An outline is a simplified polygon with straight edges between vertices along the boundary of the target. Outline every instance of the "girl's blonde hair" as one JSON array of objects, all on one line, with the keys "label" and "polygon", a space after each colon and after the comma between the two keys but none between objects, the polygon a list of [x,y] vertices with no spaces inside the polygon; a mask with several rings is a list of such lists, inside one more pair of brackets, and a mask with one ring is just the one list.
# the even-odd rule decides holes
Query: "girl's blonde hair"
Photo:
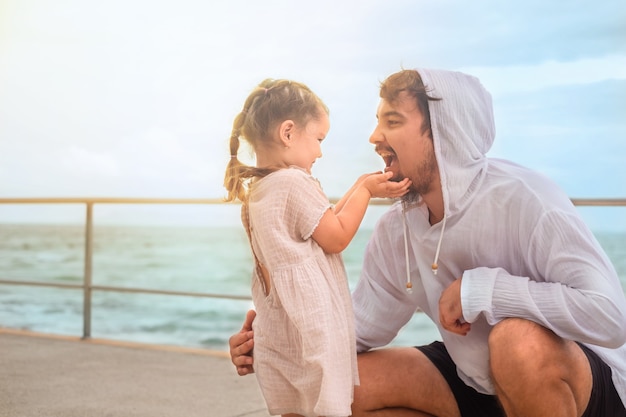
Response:
[{"label": "girl's blonde hair", "polygon": [[271,146],[275,140],[273,136],[278,125],[286,120],[292,120],[297,124],[304,126],[311,120],[317,120],[322,116],[322,112],[328,113],[328,109],[318,96],[313,93],[305,84],[283,79],[265,79],[250,94],[246,100],[242,110],[234,119],[232,132],[230,138],[230,159],[227,166],[224,181],[224,185],[228,193],[225,201],[233,201],[237,199],[243,202],[246,198],[248,181],[255,177],[263,177],[276,170],[271,167],[256,167],[243,164],[237,157],[241,138],[247,141],[255,153],[259,146]]}]

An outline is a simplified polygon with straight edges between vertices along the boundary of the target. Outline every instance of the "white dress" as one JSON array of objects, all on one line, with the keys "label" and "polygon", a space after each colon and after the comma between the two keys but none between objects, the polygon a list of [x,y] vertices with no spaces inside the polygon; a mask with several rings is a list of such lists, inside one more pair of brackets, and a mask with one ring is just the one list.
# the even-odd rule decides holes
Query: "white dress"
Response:
[{"label": "white dress", "polygon": [[260,276],[254,267],[252,283],[252,293],[257,315],[253,323],[255,341],[254,356],[254,369],[269,410],[271,414],[297,413],[306,416],[350,416],[353,397],[353,387],[358,384],[353,308],[344,265],[340,254],[326,254],[311,236],[325,212],[331,207],[317,180],[303,170],[292,167],[279,170],[255,182],[251,188],[248,203],[242,210],[242,220],[249,229],[254,254],[271,276],[271,289],[267,296]]}]

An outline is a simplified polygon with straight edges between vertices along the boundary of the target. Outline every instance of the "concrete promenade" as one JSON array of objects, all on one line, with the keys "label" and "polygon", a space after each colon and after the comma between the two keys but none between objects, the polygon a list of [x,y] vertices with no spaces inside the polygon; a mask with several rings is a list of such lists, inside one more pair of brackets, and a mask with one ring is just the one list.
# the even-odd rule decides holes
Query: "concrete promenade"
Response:
[{"label": "concrete promenade", "polygon": [[76,337],[57,336],[0,328],[0,417],[254,417],[268,417],[265,406],[254,376],[238,377],[226,353],[168,346],[160,346],[104,340],[83,341]]}]

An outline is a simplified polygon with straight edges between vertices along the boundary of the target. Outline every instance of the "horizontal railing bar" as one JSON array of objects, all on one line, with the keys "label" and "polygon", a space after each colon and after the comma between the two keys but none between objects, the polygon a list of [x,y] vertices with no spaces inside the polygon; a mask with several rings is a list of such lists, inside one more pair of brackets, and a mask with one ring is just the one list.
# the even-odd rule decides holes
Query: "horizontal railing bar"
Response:
[{"label": "horizontal railing bar", "polygon": [[[236,205],[239,203],[228,203],[220,198],[136,198],[114,197],[97,197],[89,198],[67,197],[35,197],[31,198],[0,198],[0,204],[207,204],[211,205],[218,204],[227,204]],[[579,206],[626,206],[626,198],[570,198],[574,205]],[[370,205],[388,205],[395,200],[380,198],[375,198],[370,201]],[[331,202],[336,203],[339,198],[330,198]]]},{"label": "horizontal railing bar", "polygon": [[126,287],[105,286],[97,285],[93,285],[91,289],[96,290],[117,292],[138,293],[166,295],[187,296],[207,298],[234,299],[232,300],[244,300],[248,301],[253,299],[251,296],[230,295],[196,292],[176,291],[165,290],[149,289]]},{"label": "horizontal railing bar", "polygon": [[[195,198],[127,198],[104,197],[100,198],[0,198],[0,204],[156,204],[205,205],[236,205],[241,204],[238,202],[225,202],[224,199],[212,198],[205,199]],[[388,205],[392,204],[394,200],[381,198],[372,198],[368,204],[375,206]],[[338,202],[339,198],[329,198],[330,202],[334,204]]]},{"label": "horizontal railing bar", "polygon": [[572,198],[571,200],[575,206],[626,206],[626,199],[622,198]]},{"label": "horizontal railing bar", "polygon": [[83,284],[72,284],[58,283],[35,281],[9,280],[0,279],[0,284],[14,285],[29,286],[50,287],[54,287],[68,289],[83,289]]},{"label": "horizontal railing bar", "polygon": [[54,197],[50,198],[0,198],[0,204],[89,204],[178,204],[235,204],[233,203],[227,203],[222,199],[206,198],[208,199],[194,198],[127,198],[119,197],[77,198],[59,198]]},{"label": "horizontal railing bar", "polygon": [[[234,295],[207,293],[198,292],[176,291],[152,289],[125,287],[92,285],[90,289],[95,290],[117,292],[153,294],[165,295],[184,296],[239,300],[248,301],[252,300],[251,296]],[[80,284],[70,284],[35,281],[7,280],[0,280],[0,284],[28,286],[53,287],[67,289],[82,289],[85,287]]]}]

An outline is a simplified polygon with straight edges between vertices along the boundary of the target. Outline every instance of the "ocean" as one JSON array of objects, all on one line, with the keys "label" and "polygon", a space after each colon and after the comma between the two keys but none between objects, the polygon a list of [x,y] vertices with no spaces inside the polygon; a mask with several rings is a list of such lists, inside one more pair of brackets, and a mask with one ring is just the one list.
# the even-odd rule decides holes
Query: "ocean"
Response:
[{"label": "ocean", "polygon": [[[212,226],[116,226],[95,224],[94,229],[93,284],[114,286],[249,296],[249,284],[252,261],[246,236],[242,228],[235,225]],[[98,338],[204,348],[227,351],[228,337],[240,329],[246,311],[252,307],[251,301],[102,291],[93,291],[91,337]],[[0,279],[81,284],[84,270],[84,226],[78,225],[0,224]],[[82,336],[83,290],[0,284],[0,326],[56,334]],[[424,314],[417,313],[391,344],[398,345],[426,344],[440,337],[437,329]],[[616,267],[624,288],[626,288],[626,233],[597,232],[597,237]],[[363,251],[372,231],[372,227],[362,227],[344,254],[350,287],[354,288],[359,276]]]}]

